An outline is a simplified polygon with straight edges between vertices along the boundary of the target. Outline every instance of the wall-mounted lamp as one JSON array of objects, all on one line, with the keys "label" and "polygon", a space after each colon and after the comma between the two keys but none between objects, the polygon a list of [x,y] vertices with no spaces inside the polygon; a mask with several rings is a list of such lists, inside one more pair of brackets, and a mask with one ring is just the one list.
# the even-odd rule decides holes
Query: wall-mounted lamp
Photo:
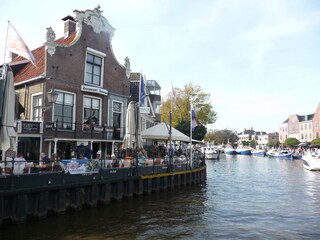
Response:
[{"label": "wall-mounted lamp", "polygon": [[49,92],[48,91],[46,95],[47,97],[48,103],[52,104],[49,106],[47,106],[43,108],[43,112],[44,112],[51,108],[52,106],[57,100],[59,94],[53,89],[52,88]]}]

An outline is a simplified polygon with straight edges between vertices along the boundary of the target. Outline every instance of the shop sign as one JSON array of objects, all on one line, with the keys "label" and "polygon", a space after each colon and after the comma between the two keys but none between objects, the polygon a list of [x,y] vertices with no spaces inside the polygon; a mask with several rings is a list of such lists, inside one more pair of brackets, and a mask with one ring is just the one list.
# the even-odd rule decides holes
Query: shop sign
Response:
[{"label": "shop sign", "polygon": [[45,127],[46,129],[50,129],[54,128],[54,123],[52,122],[47,122],[46,124],[45,122]]},{"label": "shop sign", "polygon": [[26,122],[22,121],[21,130],[22,133],[40,133],[40,122]]},{"label": "shop sign", "polygon": [[145,114],[149,114],[150,112],[150,107],[140,107],[140,113]]},{"label": "shop sign", "polygon": [[95,93],[103,95],[108,96],[108,91],[105,89],[91,86],[83,85],[81,85],[81,91],[86,92]]}]

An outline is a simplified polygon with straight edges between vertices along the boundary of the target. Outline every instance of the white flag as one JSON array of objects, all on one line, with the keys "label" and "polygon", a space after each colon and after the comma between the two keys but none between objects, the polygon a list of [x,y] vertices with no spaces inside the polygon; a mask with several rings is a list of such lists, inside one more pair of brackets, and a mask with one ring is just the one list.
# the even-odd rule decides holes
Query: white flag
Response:
[{"label": "white flag", "polygon": [[32,64],[35,65],[35,59],[32,53],[29,49],[28,47],[15,29],[10,23],[9,21],[8,24],[8,44],[7,46],[8,50],[21,56],[31,61]]}]

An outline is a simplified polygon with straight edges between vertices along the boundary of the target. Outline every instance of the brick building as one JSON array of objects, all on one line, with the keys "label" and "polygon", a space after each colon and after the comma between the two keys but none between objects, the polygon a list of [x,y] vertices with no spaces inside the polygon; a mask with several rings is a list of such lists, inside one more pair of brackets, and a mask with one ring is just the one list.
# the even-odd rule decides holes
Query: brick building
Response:
[{"label": "brick building", "polygon": [[[62,19],[64,23],[64,34],[62,38],[56,39],[55,33],[51,28],[47,28],[46,41],[44,45],[32,51],[36,59],[36,67],[21,57],[13,57],[10,65],[14,71],[15,85],[18,101],[17,107],[18,151],[22,152],[27,159],[39,159],[39,153],[43,151],[48,152],[49,157],[52,153],[57,153],[62,159],[75,157],[88,145],[93,151],[93,157],[100,148],[103,154],[117,152],[121,146],[125,130],[125,123],[126,111],[130,94],[130,63],[127,57],[123,64],[119,63],[113,53],[111,41],[115,30],[101,13],[99,6],[92,10],[74,11],[74,16],[68,16]],[[46,96],[53,91],[58,96],[55,103],[49,103]]]},{"label": "brick building", "polygon": [[298,139],[301,143],[310,143],[313,139],[318,138],[320,137],[320,104],[318,104],[315,113],[314,113],[303,115],[294,114],[289,116],[287,120],[283,122],[279,129],[279,141],[280,143],[284,143],[287,138],[294,138]]}]

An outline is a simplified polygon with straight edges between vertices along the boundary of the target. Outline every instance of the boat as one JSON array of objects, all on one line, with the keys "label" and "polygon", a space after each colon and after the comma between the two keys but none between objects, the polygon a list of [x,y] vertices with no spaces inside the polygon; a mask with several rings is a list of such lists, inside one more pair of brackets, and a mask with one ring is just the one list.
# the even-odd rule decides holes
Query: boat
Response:
[{"label": "boat", "polygon": [[219,158],[219,150],[218,150],[213,146],[208,145],[204,147],[203,148],[203,154],[204,152],[205,159],[212,160],[218,160]]},{"label": "boat", "polygon": [[225,154],[230,155],[237,155],[237,153],[236,149],[232,148],[225,148],[224,151]]},{"label": "boat", "polygon": [[315,154],[315,156],[309,153],[302,156],[304,170],[305,169],[312,171],[320,170],[320,155]]},{"label": "boat", "polygon": [[286,150],[269,150],[266,154],[266,156],[271,157],[277,158],[292,159],[292,152],[290,152]]},{"label": "boat", "polygon": [[292,156],[293,159],[302,159],[303,155],[304,154],[298,153],[293,153]]},{"label": "boat", "polygon": [[257,156],[261,156],[265,157],[266,155],[266,150],[258,149],[256,149],[252,151],[252,155]]},{"label": "boat", "polygon": [[237,148],[236,150],[237,154],[242,155],[251,155],[252,153],[251,154],[251,149],[247,148]]}]

